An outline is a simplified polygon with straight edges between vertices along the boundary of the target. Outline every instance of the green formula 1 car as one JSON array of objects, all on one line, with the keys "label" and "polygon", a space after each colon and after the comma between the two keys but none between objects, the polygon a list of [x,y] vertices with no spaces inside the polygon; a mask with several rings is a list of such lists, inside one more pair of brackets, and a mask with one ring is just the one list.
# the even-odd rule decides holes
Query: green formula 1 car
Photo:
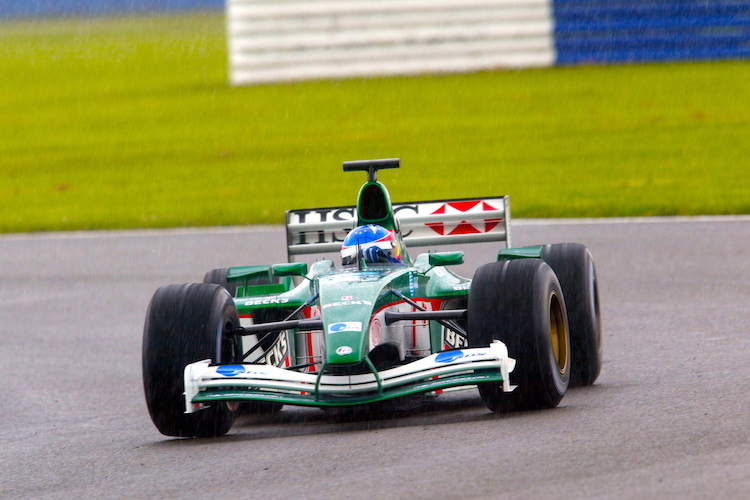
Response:
[{"label": "green formula 1 car", "polygon": [[[154,293],[146,316],[143,340],[143,375],[146,401],[154,424],[165,436],[217,436],[228,432],[241,406],[257,411],[272,411],[288,404],[323,408],[370,407],[419,395],[435,395],[452,388],[478,387],[483,402],[494,412],[556,407],[570,385],[591,385],[600,373],[601,341],[597,284],[592,256],[584,246],[570,243],[518,248],[510,246],[508,197],[501,197],[392,204],[385,186],[376,179],[379,170],[399,167],[398,159],[344,162],[344,171],[365,171],[368,177],[353,206],[288,211],[286,219],[288,258],[285,263],[216,269],[207,273],[203,283],[162,286]],[[481,266],[470,280],[453,273],[448,266],[464,263],[461,250],[410,255],[407,248],[505,240],[496,261]],[[340,261],[293,262],[297,255],[340,252]]]}]

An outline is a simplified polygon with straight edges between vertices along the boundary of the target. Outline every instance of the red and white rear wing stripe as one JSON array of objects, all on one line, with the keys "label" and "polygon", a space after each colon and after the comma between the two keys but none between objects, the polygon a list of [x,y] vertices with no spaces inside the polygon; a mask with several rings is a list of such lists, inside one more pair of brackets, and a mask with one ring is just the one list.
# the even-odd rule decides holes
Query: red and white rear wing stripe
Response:
[{"label": "red and white rear wing stripe", "polygon": [[[510,209],[508,196],[496,197],[416,202],[394,204],[393,209],[400,226],[402,236],[407,247],[502,241],[510,248]],[[287,242],[289,261],[295,255],[331,252],[338,251],[348,231],[352,230],[356,219],[354,206],[346,206],[286,211]]]}]

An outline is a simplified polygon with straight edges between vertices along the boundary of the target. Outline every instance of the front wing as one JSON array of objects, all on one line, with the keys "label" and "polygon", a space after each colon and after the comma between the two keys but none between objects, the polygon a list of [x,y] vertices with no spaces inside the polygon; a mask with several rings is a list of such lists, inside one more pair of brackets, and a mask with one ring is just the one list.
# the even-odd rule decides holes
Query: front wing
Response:
[{"label": "front wing", "polygon": [[198,412],[212,402],[225,401],[262,401],[296,405],[320,407],[345,406],[372,403],[412,394],[423,393],[460,386],[501,382],[504,391],[509,392],[516,388],[509,381],[509,374],[515,368],[515,360],[509,357],[506,346],[502,342],[494,341],[489,347],[444,351],[404,365],[377,372],[355,375],[327,375],[299,372],[267,365],[251,364],[211,365],[209,360],[200,361],[186,366],[184,374],[186,413]]}]

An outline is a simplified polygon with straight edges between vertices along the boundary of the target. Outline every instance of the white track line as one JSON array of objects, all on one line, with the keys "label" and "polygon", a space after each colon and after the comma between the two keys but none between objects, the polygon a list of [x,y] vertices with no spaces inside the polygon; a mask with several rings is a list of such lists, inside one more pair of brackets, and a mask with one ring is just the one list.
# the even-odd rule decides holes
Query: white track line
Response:
[{"label": "white track line", "polygon": [[119,230],[65,231],[27,233],[16,233],[0,234],[0,241],[14,241],[48,239],[86,239],[109,238],[140,237],[165,236],[178,236],[204,234],[235,234],[283,230],[283,225],[247,225],[241,226],[201,227],[179,228],[145,229]]},{"label": "white track line", "polygon": [[643,224],[666,223],[727,222],[750,222],[750,215],[723,215],[719,216],[667,216],[645,217],[612,217],[590,218],[530,219],[511,219],[511,226],[536,225],[581,225],[604,224]]},{"label": "white track line", "polygon": [[[48,239],[86,239],[163,236],[187,236],[199,234],[235,234],[274,231],[283,231],[283,225],[245,225],[243,226],[203,227],[153,229],[115,230],[38,232],[34,233],[16,233],[0,234],[0,241],[18,241]],[[623,224],[693,223],[730,222],[750,223],[750,215],[729,215],[727,216],[676,216],[642,217],[563,218],[557,219],[512,219],[511,227],[526,226],[594,225]]]}]

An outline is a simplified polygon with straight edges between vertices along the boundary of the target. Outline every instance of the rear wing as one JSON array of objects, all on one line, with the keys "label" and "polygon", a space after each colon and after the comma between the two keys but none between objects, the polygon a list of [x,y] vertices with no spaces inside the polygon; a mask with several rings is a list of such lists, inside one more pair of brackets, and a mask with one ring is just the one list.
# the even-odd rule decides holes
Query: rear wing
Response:
[{"label": "rear wing", "polygon": [[[393,204],[393,213],[398,221],[402,238],[407,247],[503,241],[510,247],[510,208],[508,196],[497,197],[428,201]],[[288,258],[291,263],[294,256],[298,255],[333,252],[339,251],[346,234],[355,226],[355,206],[345,206],[286,211],[286,227]]]}]

